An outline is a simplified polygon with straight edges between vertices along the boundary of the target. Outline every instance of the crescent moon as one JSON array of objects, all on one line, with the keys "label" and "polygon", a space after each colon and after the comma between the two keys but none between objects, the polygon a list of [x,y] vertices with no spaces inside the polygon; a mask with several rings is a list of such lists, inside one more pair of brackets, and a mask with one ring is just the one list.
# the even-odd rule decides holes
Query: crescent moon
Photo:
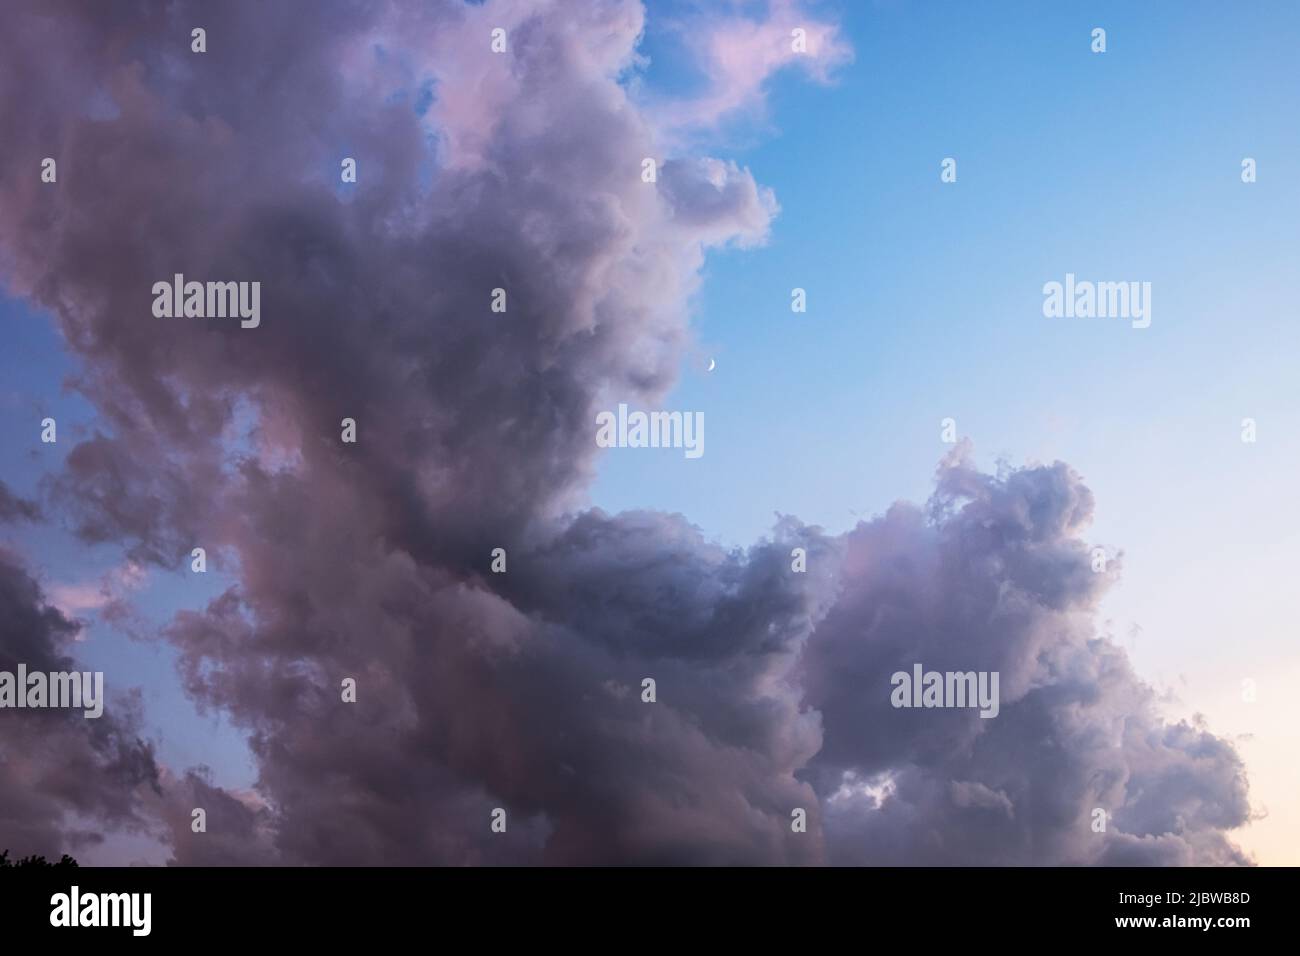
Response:
[{"label": "crescent moon", "polygon": [[711,359],[707,370],[711,372],[715,369],[716,365],[715,360]]}]

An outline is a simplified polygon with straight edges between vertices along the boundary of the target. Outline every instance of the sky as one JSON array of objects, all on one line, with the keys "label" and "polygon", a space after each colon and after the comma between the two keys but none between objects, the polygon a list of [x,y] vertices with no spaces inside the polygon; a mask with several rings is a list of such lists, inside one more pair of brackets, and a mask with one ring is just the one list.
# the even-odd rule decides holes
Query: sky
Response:
[{"label": "sky", "polygon": [[[1286,689],[1300,676],[1300,646],[1290,622],[1291,574],[1300,516],[1288,479],[1300,462],[1293,420],[1300,403],[1294,223],[1300,219],[1300,131],[1292,121],[1300,91],[1289,50],[1300,15],[1282,3],[1226,12],[1212,4],[886,4],[847,4],[837,9],[856,56],[828,88],[784,76],[774,83],[767,114],[734,144],[736,157],[775,192],[782,209],[764,249],[727,252],[709,262],[696,316],[699,357],[667,405],[706,411],[711,444],[699,461],[607,457],[592,496],[607,509],[651,506],[680,512],[726,544],[742,545],[769,531],[775,514],[794,514],[837,533],[903,499],[923,500],[942,446],[940,421],[951,416],[986,464],[1067,461],[1082,473],[1099,500],[1091,538],[1124,555],[1124,577],[1106,603],[1104,620],[1176,712],[1204,713],[1215,727],[1243,736],[1255,794],[1270,813],[1240,835],[1265,863],[1293,865],[1300,857],[1298,715]],[[1142,279],[1153,282],[1153,322],[1141,331],[1101,320],[1045,320],[1041,285],[1068,273],[1099,279]],[[1246,155],[1272,170],[1247,187],[1239,178]],[[808,313],[789,313],[790,288],[808,290]],[[939,165],[946,156],[958,159],[957,183],[940,183]],[[1089,39],[1096,25],[1107,29],[1106,54],[1092,54]],[[1258,422],[1258,442],[1241,443],[1241,419]],[[1258,683],[1255,703],[1240,700],[1245,679]],[[653,77],[657,33],[647,33]]]},{"label": "sky", "polygon": [[[1300,13],[1280,2],[1230,12],[1209,4],[490,3],[401,14],[379,5],[328,4],[310,26],[239,3],[216,20],[183,3],[167,15],[115,14],[69,3],[55,32],[34,3],[15,18],[46,61],[9,51],[0,110],[6,135],[0,301],[0,485],[41,515],[0,521],[15,602],[58,610],[31,628],[116,686],[111,752],[75,724],[53,737],[86,773],[70,782],[22,748],[37,732],[11,731],[1,778],[0,823],[21,849],[103,863],[611,862],[1300,863],[1295,680],[1300,679],[1286,571],[1300,516],[1284,482],[1296,472],[1294,275],[1297,80],[1290,64]],[[266,329],[201,331],[204,319],[158,325],[144,293],[154,279],[204,273],[265,279]],[[915,660],[995,666],[1005,675],[1000,718],[890,710],[881,680]],[[619,403],[704,413],[706,452],[594,447],[590,413]],[[1043,284],[1065,278],[1151,282],[1152,323],[1043,316]],[[361,719],[336,704],[339,674],[360,673]],[[333,423],[355,408],[362,437],[351,459]],[[508,848],[485,825],[496,805],[519,820]],[[808,25],[812,56],[786,52],[790,24]],[[359,156],[356,186],[332,181],[337,156]],[[212,571],[190,572],[193,541],[212,541]],[[513,304],[503,316],[478,308],[503,283]],[[210,52],[191,53],[188,28],[207,20]],[[810,807],[811,834],[788,833],[794,805]],[[39,183],[39,158],[58,153],[59,183]],[[636,688],[653,669],[663,698],[646,706]],[[1104,575],[1087,569],[1095,545],[1118,557]],[[808,549],[812,573],[791,577],[792,545]],[[495,579],[485,556],[502,543],[511,570]],[[1109,836],[1087,826],[1096,805],[1114,814]],[[639,179],[646,152],[661,160],[657,185]],[[189,813],[202,802],[212,826],[193,834]],[[500,23],[511,40],[494,55],[486,35]],[[38,441],[45,416],[58,420],[58,443]]]}]

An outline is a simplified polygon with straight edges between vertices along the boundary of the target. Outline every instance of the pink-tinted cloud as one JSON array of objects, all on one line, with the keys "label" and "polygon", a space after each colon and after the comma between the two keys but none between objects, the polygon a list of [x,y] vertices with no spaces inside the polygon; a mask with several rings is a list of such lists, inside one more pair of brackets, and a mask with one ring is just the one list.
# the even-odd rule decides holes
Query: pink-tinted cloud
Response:
[{"label": "pink-tinted cloud", "polygon": [[835,20],[819,17],[798,0],[769,0],[764,9],[753,14],[752,5],[726,4],[704,6],[698,16],[685,19],[677,26],[680,39],[691,51],[705,80],[703,89],[692,96],[658,104],[654,113],[658,125],[669,132],[713,127],[737,114],[762,115],[767,84],[778,72],[793,67],[816,82],[829,84],[836,70],[853,60],[852,48]]}]

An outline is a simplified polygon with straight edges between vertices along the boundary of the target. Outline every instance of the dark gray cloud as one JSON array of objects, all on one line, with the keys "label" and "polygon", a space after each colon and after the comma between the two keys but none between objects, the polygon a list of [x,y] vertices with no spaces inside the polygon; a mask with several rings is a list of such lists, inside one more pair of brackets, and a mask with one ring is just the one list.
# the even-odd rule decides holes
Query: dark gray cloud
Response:
[{"label": "dark gray cloud", "polygon": [[[0,709],[0,849],[8,848],[15,857],[35,853],[54,857],[102,842],[109,831],[157,832],[157,822],[152,810],[161,795],[152,746],[139,736],[139,697],[112,687],[107,678],[105,691],[113,695],[113,703],[100,718],[87,719],[79,709]],[[10,550],[0,547],[0,671],[16,674],[20,663],[30,672],[81,670],[67,649],[80,628],[46,603],[40,587]]]},{"label": "dark gray cloud", "polygon": [[[827,803],[827,840],[833,860],[931,864],[1245,863],[1222,832],[1250,818],[1244,767],[1232,746],[1198,726],[1162,722],[1153,691],[1136,676],[1122,650],[1095,634],[1096,604],[1118,568],[1094,574],[1089,549],[1078,535],[1091,517],[1092,497],[1077,475],[1063,464],[1022,469],[997,478],[977,472],[962,445],[942,464],[928,513],[902,504],[846,535],[841,599],[818,627],[802,664],[806,701],[823,715],[825,742],[807,771]],[[1001,707],[996,719],[981,719],[974,710],[896,710],[889,704],[889,675],[919,662],[932,671],[999,671]],[[1097,808],[1108,813],[1105,834],[1091,828]]]},{"label": "dark gray cloud", "polygon": [[[838,538],[784,517],[766,540],[737,553],[716,547],[682,516],[583,510],[583,491],[595,465],[594,414],[615,402],[654,403],[670,388],[689,338],[689,304],[707,247],[761,242],[777,205],[746,170],[719,160],[671,157],[655,187],[641,181],[641,159],[658,155],[656,133],[621,86],[643,23],[639,4],[609,0],[519,13],[449,2],[399,10],[385,3],[17,4],[0,44],[0,128],[18,158],[0,170],[0,256],[7,284],[53,313],[83,371],[76,385],[101,411],[104,428],[71,451],[51,495],[86,540],[119,542],[135,559],[174,567],[198,543],[232,567],[238,583],[207,607],[179,614],[162,636],[179,650],[181,681],[198,705],[223,712],[246,733],[260,772],[254,793],[229,793],[201,771],[157,771],[151,812],[179,863],[430,863],[1207,862],[1240,858],[1222,834],[1247,817],[1243,770],[1232,747],[1201,728],[1165,724],[1121,652],[1095,636],[1092,616],[1108,577],[1091,574],[1081,534],[1093,507],[1089,491],[1064,464],[983,476],[957,455],[944,464],[928,510],[902,505]],[[917,660],[935,668],[1002,671],[1002,714],[988,722],[964,712],[892,710],[888,674]],[[151,285],[173,275],[262,282],[262,326],[151,317]],[[510,28],[510,56],[487,50],[490,14]],[[338,160],[357,156],[360,183],[337,185]],[[36,179],[44,155],[59,157],[57,188]],[[1114,812],[1107,835],[1090,832],[1092,806]],[[491,808],[508,809],[508,837],[489,833]],[[189,29],[207,28],[209,53],[189,53]],[[87,802],[115,792],[92,775],[82,785]],[[190,807],[208,808],[208,833],[190,832]],[[341,418],[357,419],[358,443],[339,443]],[[490,573],[490,552],[507,549],[509,573]],[[792,548],[808,549],[808,573],[791,572]],[[792,809],[807,809],[808,833],[791,833]],[[340,703],[340,681],[357,680],[357,703]],[[131,819],[121,802],[100,808],[104,820]],[[506,289],[507,313],[490,311],[492,289]],[[640,701],[645,677],[657,681],[657,703]],[[412,107],[424,87],[434,100],[424,115]],[[59,837],[51,819],[28,842]]]},{"label": "dark gray cloud", "polygon": [[4,482],[0,480],[0,524],[23,521],[37,521],[42,515],[39,507],[35,502],[13,494]]}]

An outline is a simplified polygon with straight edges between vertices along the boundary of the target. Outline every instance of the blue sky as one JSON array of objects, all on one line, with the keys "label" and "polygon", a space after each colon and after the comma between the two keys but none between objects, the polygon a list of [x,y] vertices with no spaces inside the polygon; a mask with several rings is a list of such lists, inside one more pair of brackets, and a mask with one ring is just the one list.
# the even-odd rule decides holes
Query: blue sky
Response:
[{"label": "blue sky", "polygon": [[[1225,441],[1237,442],[1241,416],[1275,421],[1296,394],[1285,372],[1296,336],[1286,287],[1300,148],[1292,117],[1297,84],[1282,33],[1265,13],[1224,23],[1209,8],[1174,25],[1153,12],[1073,13],[1041,7],[991,10],[854,4],[841,11],[857,57],[827,89],[788,72],[774,80],[768,116],[716,150],[743,163],[774,190],[782,208],[767,248],[722,252],[709,261],[696,322],[702,358],[716,358],[718,370],[688,369],[673,403],[707,411],[709,454],[690,464],[667,452],[647,466],[628,456],[607,458],[595,497],[618,508],[653,503],[698,516],[705,528],[739,544],[764,531],[775,508],[836,528],[901,496],[923,495],[939,453],[939,419],[952,415],[984,456],[1076,458],[1097,445],[1128,455],[1149,455],[1183,422],[1203,442],[1217,423]],[[1090,277],[1151,280],[1156,317],[1151,329],[1131,330],[1116,322],[1043,319],[1041,286],[1070,272]],[[1239,161],[1248,154],[1260,161],[1260,182],[1242,185]],[[938,164],[948,155],[958,160],[958,183],[940,184]],[[1090,28],[1105,22],[1109,51],[1090,53]],[[790,289],[808,289],[808,314],[790,313]],[[742,482],[760,455],[766,482]]]},{"label": "blue sky", "polygon": [[[1123,581],[1107,602],[1104,626],[1128,646],[1141,673],[1169,695],[1172,714],[1204,713],[1218,730],[1237,735],[1268,818],[1242,837],[1266,863],[1300,860],[1300,826],[1292,797],[1300,783],[1287,755],[1298,745],[1288,684],[1300,671],[1289,593],[1300,519],[1291,485],[1297,466],[1296,222],[1300,221],[1300,88],[1291,41],[1300,11],[1286,4],[930,4],[880,3],[835,6],[856,56],[826,87],[786,70],[770,82],[768,109],[710,146],[774,189],[781,210],[766,248],[718,252],[708,263],[695,319],[700,355],[665,406],[705,412],[707,453],[693,462],[672,451],[605,457],[592,497],[608,510],[648,506],[680,512],[726,545],[745,546],[769,530],[778,511],[838,532],[900,500],[924,501],[941,455],[940,420],[952,416],[983,464],[1067,461],[1083,475],[1098,500],[1091,540],[1125,556]],[[1139,331],[1121,320],[1043,318],[1041,288],[1069,271],[1082,279],[1151,281],[1153,324]],[[807,314],[789,311],[794,287],[807,289]],[[1242,158],[1257,159],[1258,182],[1241,183]],[[957,183],[939,182],[945,156],[958,162]],[[1107,52],[1091,53],[1091,30],[1107,29]],[[1241,421],[1256,419],[1258,442],[1241,442]],[[1255,703],[1241,701],[1240,681],[1259,686]],[[673,39],[650,29],[648,55]]]},{"label": "blue sky", "polygon": [[[921,4],[893,2],[829,4],[855,54],[825,86],[789,69],[771,78],[764,112],[740,117],[700,147],[738,162],[774,191],[781,208],[765,247],[711,253],[693,315],[698,347],[665,407],[706,413],[706,455],[695,461],[673,451],[604,457],[591,497],[602,508],[679,510],[717,541],[743,547],[768,531],[778,511],[838,532],[902,499],[924,501],[941,455],[940,420],[952,416],[983,464],[1065,460],[1082,473],[1098,499],[1093,540],[1125,555],[1123,582],[1109,600],[1102,625],[1128,644],[1140,672],[1168,694],[1172,714],[1204,712],[1216,731],[1238,737],[1268,817],[1240,837],[1265,862],[1300,863],[1299,781],[1287,758],[1298,744],[1288,682],[1300,676],[1290,597],[1300,515],[1291,486],[1297,470],[1296,222],[1300,220],[1300,102],[1293,39],[1300,13],[1292,4]],[[0,357],[0,446],[10,450],[3,477],[15,491],[33,495],[75,439],[96,425],[93,408],[59,384],[76,373],[48,319],[7,298],[0,303],[6,346]],[[237,733],[215,716],[197,714],[180,690],[166,646],[136,641],[91,613],[81,655],[89,667],[133,675],[169,766],[209,765],[225,786],[251,786],[254,770]],[[1041,286],[1070,272],[1087,279],[1151,281],[1154,321],[1141,331],[1120,320],[1043,318]],[[90,583],[122,566],[119,549],[86,547],[57,525],[10,531],[48,590]],[[696,80],[668,23],[686,6],[650,3],[644,83],[650,93],[689,89]],[[133,597],[154,626],[219,594],[227,579],[152,571]],[[57,417],[61,443],[39,445],[39,420]],[[1241,158],[1257,159],[1259,182],[1241,183]],[[957,159],[958,182],[940,183],[940,162]],[[1108,52],[1092,54],[1089,33],[1105,27]],[[807,290],[808,312],[790,312],[792,288]],[[1242,418],[1258,421],[1257,443],[1241,443]],[[1240,680],[1258,681],[1258,701],[1242,701]]]}]

